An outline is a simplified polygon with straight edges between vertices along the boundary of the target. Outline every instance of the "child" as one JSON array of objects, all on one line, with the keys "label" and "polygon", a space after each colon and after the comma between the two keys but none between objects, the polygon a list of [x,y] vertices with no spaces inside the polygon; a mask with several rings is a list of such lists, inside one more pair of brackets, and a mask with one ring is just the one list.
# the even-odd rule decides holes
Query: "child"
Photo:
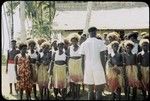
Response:
[{"label": "child", "polygon": [[149,85],[149,40],[147,39],[141,39],[139,43],[140,47],[141,45],[142,51],[138,53],[138,61],[139,71],[141,72],[141,76],[139,73],[139,78],[142,83],[143,87],[142,86],[142,90],[144,98],[145,100],[146,96],[146,91],[148,91],[148,98],[150,93],[149,89],[150,91],[149,87],[150,83]]},{"label": "child", "polygon": [[81,85],[83,80],[83,76],[81,64],[81,56],[78,52],[80,47],[79,47],[78,43],[79,37],[74,35],[71,39],[72,44],[69,48],[69,52],[68,54],[69,58],[68,67],[69,65],[69,70],[70,84],[70,88],[72,92],[73,98],[74,99],[79,99],[80,95],[80,85]]},{"label": "child", "polygon": [[131,88],[132,86],[133,90],[132,88],[133,92],[133,95],[132,100],[136,98],[137,88],[138,88],[140,83],[137,76],[138,72],[138,69],[136,65],[137,65],[137,58],[136,54],[134,54],[133,55],[132,50],[134,46],[134,43],[132,41],[128,40],[124,43],[124,44],[126,51],[127,52],[123,53],[123,64],[125,68],[123,69],[125,69],[125,73],[127,78],[126,83],[127,81],[126,85],[127,84],[126,86],[128,91],[127,92],[127,96],[129,100],[130,87]]},{"label": "child", "polygon": [[108,82],[109,88],[110,88],[113,95],[113,100],[115,100],[116,96],[118,95],[120,96],[118,96],[120,101],[121,97],[121,88],[123,83],[122,80],[123,82],[122,69],[122,64],[123,66],[122,61],[122,54],[118,52],[119,42],[117,41],[113,41],[112,43],[111,41],[111,46],[113,50],[114,54],[110,54],[108,61],[109,65],[109,67],[107,75]]},{"label": "child", "polygon": [[32,72],[30,64],[31,66],[31,59],[29,55],[25,53],[27,53],[27,45],[25,43],[21,43],[19,46],[20,51],[21,53],[17,55],[16,54],[15,61],[15,68],[17,83],[17,88],[20,92],[20,98],[22,101],[23,93],[24,89],[26,92],[26,96],[28,100],[31,100],[32,82]]},{"label": "child", "polygon": [[50,46],[51,45],[47,42],[43,42],[45,43],[42,43],[41,48],[42,46],[42,52],[38,55],[37,59],[37,63],[38,67],[37,74],[38,75],[37,78],[37,84],[38,82],[40,92],[41,100],[43,99],[43,91],[46,90],[47,92],[47,99],[49,99],[49,94],[48,85],[49,81],[48,74],[49,64],[51,61],[51,53],[49,52]]},{"label": "child", "polygon": [[132,53],[135,54],[136,54],[141,51],[141,49],[139,45],[139,40],[136,38],[138,38],[138,34],[140,34],[136,31],[134,31],[128,34],[128,39],[132,41],[134,44],[134,48],[133,46]]},{"label": "child", "polygon": [[58,93],[60,89],[61,91],[60,90],[63,100],[65,100],[66,92],[67,76],[67,72],[66,74],[67,70],[67,58],[65,53],[63,49],[64,45],[62,42],[60,43],[58,43],[58,49],[53,55],[51,68],[50,72],[53,77],[51,78],[53,78],[54,90],[55,97],[57,100]]},{"label": "child", "polygon": [[28,44],[29,48],[28,53],[31,58],[31,64],[32,68],[33,72],[32,70],[33,74],[33,87],[34,95],[35,99],[37,99],[36,94],[36,89],[37,75],[37,70],[36,61],[38,54],[39,53],[35,50],[36,44],[36,42],[34,40],[30,39],[29,41],[28,39]]},{"label": "child", "polygon": [[16,40],[12,40],[11,43],[11,45],[12,49],[10,50],[8,50],[7,60],[6,73],[8,73],[9,80],[10,94],[12,94],[12,83],[14,83],[16,92],[17,92],[16,88],[16,84],[17,80],[16,79],[15,68],[14,57],[19,53],[21,52],[17,49],[16,48]]}]

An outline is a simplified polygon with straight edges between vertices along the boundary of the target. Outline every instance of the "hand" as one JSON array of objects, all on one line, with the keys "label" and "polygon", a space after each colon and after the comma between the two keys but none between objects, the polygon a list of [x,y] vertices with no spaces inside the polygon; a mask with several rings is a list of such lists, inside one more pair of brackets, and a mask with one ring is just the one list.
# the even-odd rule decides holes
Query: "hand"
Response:
[{"label": "hand", "polygon": [[20,76],[17,75],[16,78],[18,80],[20,80]]}]

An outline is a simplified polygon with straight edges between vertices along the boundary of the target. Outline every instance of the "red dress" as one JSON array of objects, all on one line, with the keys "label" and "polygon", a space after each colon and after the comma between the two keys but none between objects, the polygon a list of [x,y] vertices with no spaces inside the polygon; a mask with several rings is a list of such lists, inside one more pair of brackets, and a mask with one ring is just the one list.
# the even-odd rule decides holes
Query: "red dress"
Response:
[{"label": "red dress", "polygon": [[17,70],[18,75],[20,78],[21,79],[17,80],[17,89],[27,90],[31,91],[32,89],[32,83],[31,72],[29,62],[29,56],[27,55],[24,57],[23,58],[21,54],[18,54]]}]

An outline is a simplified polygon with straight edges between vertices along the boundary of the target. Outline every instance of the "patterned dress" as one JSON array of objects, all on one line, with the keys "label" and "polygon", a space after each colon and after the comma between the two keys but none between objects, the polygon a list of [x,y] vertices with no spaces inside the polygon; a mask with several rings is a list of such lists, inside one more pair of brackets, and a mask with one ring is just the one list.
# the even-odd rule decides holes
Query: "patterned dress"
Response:
[{"label": "patterned dress", "polygon": [[17,89],[27,90],[31,91],[32,89],[32,81],[30,68],[29,61],[29,56],[26,54],[25,58],[24,56],[23,58],[21,54],[18,54],[17,70],[18,75],[20,78],[21,79],[17,80]]}]

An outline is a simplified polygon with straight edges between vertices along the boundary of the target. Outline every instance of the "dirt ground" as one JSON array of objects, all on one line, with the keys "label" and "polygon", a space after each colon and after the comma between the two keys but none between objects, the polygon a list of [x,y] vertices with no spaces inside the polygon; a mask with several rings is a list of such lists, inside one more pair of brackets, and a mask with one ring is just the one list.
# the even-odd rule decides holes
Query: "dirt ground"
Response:
[{"label": "dirt ground", "polygon": [[[5,72],[5,66],[2,66],[1,72],[2,76],[1,74],[2,78],[2,94],[4,99],[11,100],[19,100],[20,98],[19,99],[19,94],[16,94],[15,90],[14,89],[14,85],[13,88],[13,93],[11,96],[9,93],[9,89],[8,76]],[[82,88],[81,91],[80,100],[87,100],[87,89],[85,86],[85,91],[82,91]],[[112,98],[110,94],[112,93],[105,91],[103,92],[106,94],[103,94],[103,100],[112,100]],[[54,94],[52,88],[50,91],[50,99],[48,100],[54,100]],[[142,100],[143,98],[140,91],[138,91],[137,101],[138,100]],[[122,98],[120,99],[125,100],[126,100],[125,95],[124,97],[124,93],[122,93]],[[73,100],[72,97],[67,96],[66,99],[67,100]],[[39,94],[39,90],[37,88],[37,95],[40,100]],[[34,96],[32,91],[31,97],[33,97],[30,99],[34,100]],[[24,93],[23,99],[26,99],[26,97]],[[59,98],[61,101],[61,96]],[[46,99],[45,97],[44,99]]]}]

